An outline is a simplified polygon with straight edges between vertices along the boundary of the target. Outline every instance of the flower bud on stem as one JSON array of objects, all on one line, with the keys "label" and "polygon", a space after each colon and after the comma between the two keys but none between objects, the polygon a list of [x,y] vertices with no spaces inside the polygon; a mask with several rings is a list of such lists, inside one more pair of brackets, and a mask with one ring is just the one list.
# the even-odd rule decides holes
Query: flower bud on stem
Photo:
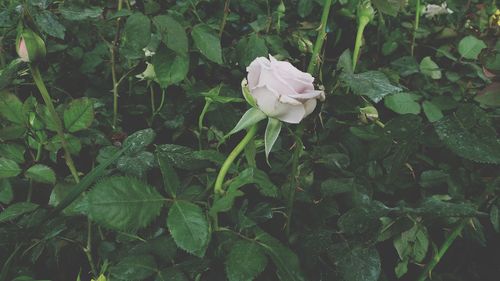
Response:
[{"label": "flower bud on stem", "polygon": [[364,1],[358,6],[357,13],[358,27],[356,37],[355,45],[352,60],[352,65],[353,71],[355,70],[359,56],[359,53],[362,41],[363,33],[365,28],[369,22],[373,20],[375,13],[374,9],[371,5],[370,1]]}]

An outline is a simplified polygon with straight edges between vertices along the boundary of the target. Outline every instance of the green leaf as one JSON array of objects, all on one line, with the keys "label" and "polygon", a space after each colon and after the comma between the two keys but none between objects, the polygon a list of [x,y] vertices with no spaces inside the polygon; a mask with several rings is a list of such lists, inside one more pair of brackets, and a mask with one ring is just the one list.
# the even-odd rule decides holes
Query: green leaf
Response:
[{"label": "green leaf", "polygon": [[428,170],[423,172],[422,173],[420,177],[419,184],[423,187],[427,188],[439,186],[444,184],[445,185],[450,176],[446,173],[440,170]]},{"label": "green leaf", "polygon": [[167,268],[158,272],[158,276],[156,277],[155,281],[189,281],[189,280],[185,275],[185,274],[175,268]]},{"label": "green leaf", "polygon": [[204,56],[210,60],[216,63],[221,64],[223,63],[222,54],[222,49],[221,45],[220,40],[217,34],[212,28],[205,24],[199,24],[194,26],[191,32],[191,35],[194,41],[195,45]]},{"label": "green leaf", "polygon": [[440,120],[444,116],[440,108],[430,101],[427,101],[427,100],[422,103],[422,107],[425,114],[427,118],[430,122],[435,122]]},{"label": "green leaf", "polygon": [[0,92],[0,115],[7,120],[12,122],[16,124],[24,124],[24,120],[25,120],[22,109],[23,105],[19,98],[13,94],[6,92]]},{"label": "green leaf", "polygon": [[335,261],[336,267],[342,278],[342,280],[349,281],[378,281],[381,271],[381,263],[379,254],[375,248],[367,248],[360,245],[352,245],[345,242],[343,243],[334,244],[331,249],[330,255]]},{"label": "green leaf", "polygon": [[122,54],[129,59],[138,59],[144,57],[144,53],[143,49],[147,46],[150,41],[151,37],[151,23],[149,18],[143,14],[138,12],[130,16],[127,20],[124,27],[122,39],[121,50]]},{"label": "green leaf", "polygon": [[14,195],[13,191],[12,186],[9,180],[5,179],[0,179],[0,203],[4,204],[8,204],[14,199]]},{"label": "green leaf", "polygon": [[121,157],[117,160],[116,167],[123,173],[127,175],[131,175],[139,178],[143,178],[148,170],[149,170],[155,166],[155,161],[154,156],[151,152],[145,151],[141,151],[136,154],[130,155],[125,155]]},{"label": "green leaf", "polygon": [[[0,69],[0,90],[4,89],[5,88],[12,84],[17,74],[17,72],[22,62],[20,59],[14,59],[6,66],[3,67],[3,69]],[[0,101],[2,98],[0,93],[0,95]],[[0,115],[2,111],[3,110],[0,110]],[[1,101],[0,103],[0,108],[1,106]]]},{"label": "green leaf", "polygon": [[37,25],[43,32],[47,33],[47,34],[60,39],[64,39],[65,35],[65,32],[66,28],[60,23],[59,22],[53,14],[47,10],[46,10],[36,13],[34,18]]},{"label": "green leaf", "polygon": [[225,137],[227,138],[227,137],[251,126],[256,124],[267,117],[267,115],[263,112],[256,108],[251,107],[248,111],[246,111],[242,117],[236,125]]},{"label": "green leaf", "polygon": [[262,230],[257,230],[255,239],[259,244],[259,245],[270,258],[276,266],[277,270],[277,275],[281,281],[304,281],[305,278],[300,268],[299,260],[295,253],[288,248],[282,245],[281,242]]},{"label": "green leaf", "polygon": [[271,151],[280,133],[282,124],[280,120],[274,118],[268,117],[268,122],[265,133],[265,150],[266,158],[269,164],[268,158]]},{"label": "green leaf", "polygon": [[32,212],[39,207],[38,206],[38,205],[33,203],[27,202],[19,202],[21,203],[16,203],[11,205],[5,209],[1,212],[0,213],[0,223],[11,221],[25,214]]},{"label": "green leaf", "polygon": [[236,53],[238,60],[238,62],[241,67],[245,67],[249,65],[255,58],[260,57],[266,57],[270,54],[264,38],[260,34],[254,33],[249,36],[244,37],[240,40],[236,46]]},{"label": "green leaf", "polygon": [[313,1],[311,0],[299,0],[297,7],[297,12],[299,16],[303,18],[308,16],[312,11],[313,5]]},{"label": "green leaf", "polygon": [[63,117],[65,128],[70,132],[76,132],[81,130],[86,129],[92,124],[94,117],[93,107],[93,103],[90,99],[86,98],[80,98],[72,101],[64,111]]},{"label": "green leaf", "polygon": [[0,179],[5,178],[14,177],[20,174],[21,173],[21,169],[17,163],[15,161],[1,157],[0,158]]},{"label": "green leaf", "polygon": [[368,231],[375,230],[380,224],[380,218],[384,216],[388,213],[388,209],[374,202],[370,203],[372,204],[355,207],[351,209],[342,215],[337,222],[340,230],[345,233],[350,235],[363,233]]},{"label": "green leaf", "polygon": [[384,99],[384,105],[388,108],[397,113],[402,114],[420,114],[420,103],[415,102],[411,94],[402,92],[387,96]]},{"label": "green leaf", "polygon": [[404,8],[407,2],[404,0],[371,0],[372,3],[376,8],[379,12],[393,16],[397,16],[398,12]]},{"label": "green leaf", "polygon": [[341,80],[352,90],[354,94],[359,95],[366,96],[376,103],[383,99],[386,95],[393,94],[403,90],[399,87],[392,85],[389,80],[383,72],[377,71],[370,71],[358,74],[350,74],[344,70],[341,75]]},{"label": "green leaf", "polygon": [[436,80],[441,79],[442,75],[441,71],[438,65],[433,61],[431,57],[427,56],[422,59],[420,63],[420,72],[426,76]]},{"label": "green leaf", "polygon": [[476,107],[469,105],[460,108],[456,114],[450,115],[443,118],[434,124],[435,130],[442,142],[452,151],[459,156],[476,162],[485,163],[500,164],[500,141],[497,137],[495,130],[492,128],[490,120],[486,117],[484,112]]},{"label": "green leaf", "polygon": [[474,216],[476,213],[476,208],[472,204],[466,203],[456,203],[443,201],[435,197],[428,197],[415,209],[416,213],[420,215],[425,215],[431,217],[443,218],[444,217],[461,217]]},{"label": "green leaf", "polygon": [[153,21],[157,29],[160,34],[162,42],[169,48],[179,54],[186,54],[188,51],[188,39],[184,27],[176,20],[172,17],[168,15],[160,15],[155,17],[154,17]]},{"label": "green leaf", "polygon": [[151,255],[138,255],[134,256],[130,256],[126,257],[119,261],[119,263],[113,266],[109,269],[111,276],[120,280],[135,281],[135,280],[139,281],[144,280],[153,275],[157,270],[157,265],[154,259]]},{"label": "green leaf", "polygon": [[155,218],[158,216],[165,200],[154,188],[134,178],[119,176],[115,176],[99,181],[88,194],[88,199],[89,217],[98,223],[115,230],[136,230],[146,226]]},{"label": "green leaf", "polygon": [[189,70],[189,56],[186,54],[178,54],[170,50],[163,46],[160,46],[155,55],[153,56],[152,61],[155,71],[157,80],[158,80],[161,87],[165,88],[171,85],[176,84],[184,80]]},{"label": "green leaf", "polygon": [[193,203],[182,201],[175,201],[172,205],[169,211],[167,221],[168,228],[174,240],[179,247],[187,252],[199,257],[203,257],[210,238],[209,226],[205,216],[201,208]]},{"label": "green leaf", "polygon": [[482,105],[484,105],[492,107],[499,107],[500,105],[500,83],[498,82],[494,82],[486,87],[475,96],[474,99]]},{"label": "green leaf", "polygon": [[11,144],[3,143],[1,144],[0,145],[0,157],[3,157],[12,160],[16,161],[15,162],[20,164],[23,163],[25,159],[24,160],[25,147],[21,145],[17,144]]},{"label": "green leaf", "polygon": [[[163,154],[162,157],[166,157],[170,159],[171,163],[174,167],[183,169],[188,170],[194,170],[202,168],[207,167],[209,163],[207,160],[213,161],[220,157],[221,155],[214,151],[209,150],[201,151],[195,151],[188,147],[172,144],[165,144],[157,146],[156,154]],[[222,162],[226,159],[222,156]]]},{"label": "green leaf", "polygon": [[155,130],[147,128],[149,129],[145,129],[138,131],[127,137],[123,143],[123,147],[126,147],[127,149],[128,154],[135,154],[143,150],[154,141],[154,140],[156,136]]},{"label": "green leaf", "polygon": [[100,17],[103,11],[103,9],[99,7],[95,6],[82,6],[67,4],[69,2],[64,2],[64,4],[59,7],[59,11],[63,17],[67,20],[74,21],[79,21],[89,19],[94,19]]},{"label": "green leaf", "polygon": [[408,269],[408,261],[406,260],[404,261],[400,261],[396,266],[394,270],[397,277],[398,278],[400,278],[407,273]]},{"label": "green leaf", "polygon": [[266,173],[254,167],[250,167],[242,171],[231,183],[228,188],[228,190],[235,190],[239,188],[244,185],[251,184],[256,184],[258,187],[261,194],[265,196],[272,197],[278,197],[278,188],[271,182]]},{"label": "green leaf", "polygon": [[244,240],[240,240],[234,244],[226,258],[226,271],[229,281],[243,281],[254,280],[265,268],[267,263],[267,259],[262,250],[257,244],[257,243]]},{"label": "green leaf", "polygon": [[493,205],[490,210],[490,221],[492,224],[494,230],[498,233],[500,233],[500,214],[499,209],[497,205]]},{"label": "green leaf", "polygon": [[338,194],[349,192],[354,192],[356,191],[361,187],[356,183],[354,178],[330,178],[332,179],[328,179],[321,183],[321,185],[320,189],[323,196],[334,196]]},{"label": "green leaf", "polygon": [[36,182],[54,184],[56,181],[56,176],[54,171],[49,167],[45,165],[41,164],[35,164],[26,171],[25,174],[26,178],[31,179]]},{"label": "green leaf", "polygon": [[156,155],[163,179],[164,187],[168,194],[176,199],[177,191],[180,190],[181,184],[176,172],[173,167],[171,160],[165,153],[161,153],[157,147]]},{"label": "green leaf", "polygon": [[209,212],[211,216],[215,216],[217,213],[229,211],[232,207],[235,199],[244,195],[244,193],[236,188],[232,188],[234,189],[229,189],[225,192],[223,196],[220,197],[215,199],[209,211]]},{"label": "green leaf", "polygon": [[465,37],[459,42],[458,46],[458,50],[461,56],[464,58],[473,60],[477,59],[482,50],[487,47],[485,43],[481,40],[471,35]]}]

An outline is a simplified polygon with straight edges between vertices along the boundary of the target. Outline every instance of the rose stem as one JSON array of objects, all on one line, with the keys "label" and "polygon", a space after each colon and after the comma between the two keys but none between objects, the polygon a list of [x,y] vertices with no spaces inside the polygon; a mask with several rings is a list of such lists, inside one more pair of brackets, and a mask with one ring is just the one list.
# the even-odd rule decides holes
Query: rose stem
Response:
[{"label": "rose stem", "polygon": [[[56,111],[51,98],[47,90],[42,78],[39,70],[36,65],[31,64],[30,66],[33,78],[36,84],[55,124],[57,134],[61,140],[61,145],[63,149],[65,156],[64,156],[66,164],[68,167],[76,183],[79,183],[80,180],[72,158],[68,148],[66,139],[65,138],[61,119],[59,117]],[[97,272],[94,265],[92,257],[91,249],[89,245],[91,245],[91,240],[87,242],[88,247],[83,249],[87,257],[92,270],[93,275],[97,277]],[[88,231],[91,231],[91,223],[88,219]],[[88,233],[88,238],[91,239],[91,233]],[[39,153],[37,153],[37,162],[39,157]],[[31,200],[31,196],[30,194],[28,200]]]},{"label": "rose stem", "polygon": [[[291,173],[289,192],[287,200],[287,208],[285,230],[286,235],[289,236],[292,216],[295,193],[298,181],[297,180],[300,154],[302,150],[302,145],[300,139],[304,132],[304,123],[300,123],[297,127],[295,133],[296,141],[296,145],[293,152],[292,161],[292,175]],[[326,26],[330,11],[332,0],[326,0],[324,5],[321,19],[320,28],[314,47],[312,56],[306,71],[312,75],[316,73],[317,66],[320,60],[319,53],[323,46],[326,36]]]},{"label": "rose stem", "polygon": [[220,27],[219,34],[219,38],[221,38],[223,34],[227,19],[228,15],[230,11],[229,9],[230,1],[231,0],[225,0],[224,8],[224,12],[222,20]]},{"label": "rose stem", "polygon": [[469,218],[466,218],[461,220],[459,224],[454,228],[450,234],[446,239],[437,252],[418,277],[417,281],[423,281],[427,280],[431,272],[441,259],[447,251],[457,237],[458,237],[465,226]]},{"label": "rose stem", "polygon": [[[432,271],[439,262],[455,240],[458,237],[470,218],[463,218],[452,230],[450,234],[443,243],[439,249],[432,258],[431,260],[425,267],[419,276],[417,281],[425,281],[430,276]],[[477,202],[478,209],[487,202],[488,196],[493,190],[496,185],[492,184],[487,186],[483,193],[478,197]]]},{"label": "rose stem", "polygon": [[[112,124],[114,130],[117,124],[118,106],[118,86],[116,70],[116,53],[119,36],[119,31],[121,23],[121,17],[118,17],[116,21],[116,32],[114,40],[111,44],[110,48],[111,64],[111,69],[113,85],[113,122]],[[120,11],[123,5],[123,0],[118,0],[118,5],[117,10]]]},{"label": "rose stem", "polygon": [[67,142],[65,138],[61,119],[59,117],[56,111],[51,98],[47,90],[42,78],[39,70],[36,65],[31,64],[30,66],[33,78],[35,83],[39,90],[44,101],[55,124],[57,134],[61,140],[61,145],[63,149],[65,161],[74,179],[77,184],[79,181],[79,177],[72,158],[68,148]]},{"label": "rose stem", "polygon": [[240,154],[248,143],[252,140],[255,135],[257,131],[257,124],[250,127],[245,136],[232,151],[226,159],[223,164],[220,170],[215,183],[214,190],[215,194],[220,195],[224,193],[223,186],[224,180],[227,173],[231,165],[239,154]]},{"label": "rose stem", "polygon": [[323,46],[324,42],[326,38],[326,26],[332,2],[332,0],[327,0],[324,5],[322,14],[320,27],[313,50],[312,56],[307,69],[307,72],[314,76],[315,71],[320,59],[319,54]]},{"label": "rose stem", "polygon": [[417,31],[419,27],[419,23],[421,10],[421,5],[420,0],[417,0],[416,3],[416,9],[414,27],[412,39],[411,48],[411,56],[415,55],[414,54],[414,51],[416,36]]},{"label": "rose stem", "polygon": [[353,71],[355,70],[357,63],[359,55],[360,48],[361,46],[363,33],[366,26],[369,22],[369,18],[365,17],[366,16],[361,16],[359,20],[359,22],[356,37],[355,45],[352,60],[352,67]]}]

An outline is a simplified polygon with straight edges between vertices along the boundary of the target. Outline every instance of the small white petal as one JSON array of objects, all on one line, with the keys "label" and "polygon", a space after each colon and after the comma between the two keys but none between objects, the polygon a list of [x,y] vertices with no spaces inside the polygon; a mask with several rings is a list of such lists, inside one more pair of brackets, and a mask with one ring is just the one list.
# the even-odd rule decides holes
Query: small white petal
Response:
[{"label": "small white petal", "polygon": [[317,100],[316,99],[313,99],[309,100],[304,103],[305,111],[305,117],[312,113],[314,110],[317,104]]},{"label": "small white petal", "polygon": [[272,89],[265,86],[257,87],[251,90],[251,93],[254,98],[259,109],[264,112],[267,116],[273,117],[285,122],[290,123],[297,124],[304,118],[305,114],[305,108],[303,104],[299,102],[295,101],[290,103],[292,99],[279,94]]},{"label": "small white petal", "polygon": [[248,85],[250,89],[257,87],[261,74],[262,68],[270,68],[270,62],[267,58],[263,57],[259,57],[255,59],[251,62],[251,63],[246,69],[248,73],[247,77],[248,79]]}]

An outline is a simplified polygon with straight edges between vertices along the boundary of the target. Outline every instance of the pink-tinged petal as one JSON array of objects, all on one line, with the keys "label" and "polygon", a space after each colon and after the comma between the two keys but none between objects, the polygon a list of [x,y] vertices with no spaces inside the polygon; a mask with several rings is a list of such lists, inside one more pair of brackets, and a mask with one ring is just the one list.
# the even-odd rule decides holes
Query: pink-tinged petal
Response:
[{"label": "pink-tinged petal", "polygon": [[21,60],[25,62],[29,62],[29,56],[26,45],[24,38],[21,38],[19,44],[19,46],[17,52]]},{"label": "pink-tinged petal", "polygon": [[288,62],[284,61],[277,61],[274,57],[270,56],[271,64],[272,69],[276,72],[279,77],[282,77],[283,80],[298,93],[300,93],[311,90],[314,90],[314,86],[313,84],[314,78],[309,74],[301,71],[296,68]]},{"label": "pink-tinged petal", "polygon": [[310,99],[304,103],[305,111],[305,117],[312,113],[314,110],[317,104],[317,100],[315,99]]},{"label": "pink-tinged petal", "polygon": [[301,101],[311,99],[318,99],[322,101],[325,99],[325,95],[323,91],[317,90],[311,90],[300,94],[291,95],[288,97]]},{"label": "pink-tinged petal", "polygon": [[251,63],[246,69],[248,73],[247,77],[249,88],[251,89],[257,86],[259,82],[259,79],[261,75],[261,70],[264,68],[270,68],[270,62],[267,58],[263,57],[259,57],[255,59],[251,62]]},{"label": "pink-tinged petal", "polygon": [[[266,86],[258,87],[251,90],[251,93],[254,98],[259,109],[264,112],[267,116],[273,117],[285,122],[290,123],[297,124],[304,118],[305,114],[305,108],[303,104],[299,102],[293,104],[287,102],[290,102],[287,98]],[[285,100],[287,103],[284,103]]]},{"label": "pink-tinged petal", "polygon": [[300,94],[294,90],[283,78],[279,76],[275,70],[271,68],[262,68],[260,74],[258,82],[257,87],[267,86],[269,88],[273,90],[281,95],[289,95]]}]

